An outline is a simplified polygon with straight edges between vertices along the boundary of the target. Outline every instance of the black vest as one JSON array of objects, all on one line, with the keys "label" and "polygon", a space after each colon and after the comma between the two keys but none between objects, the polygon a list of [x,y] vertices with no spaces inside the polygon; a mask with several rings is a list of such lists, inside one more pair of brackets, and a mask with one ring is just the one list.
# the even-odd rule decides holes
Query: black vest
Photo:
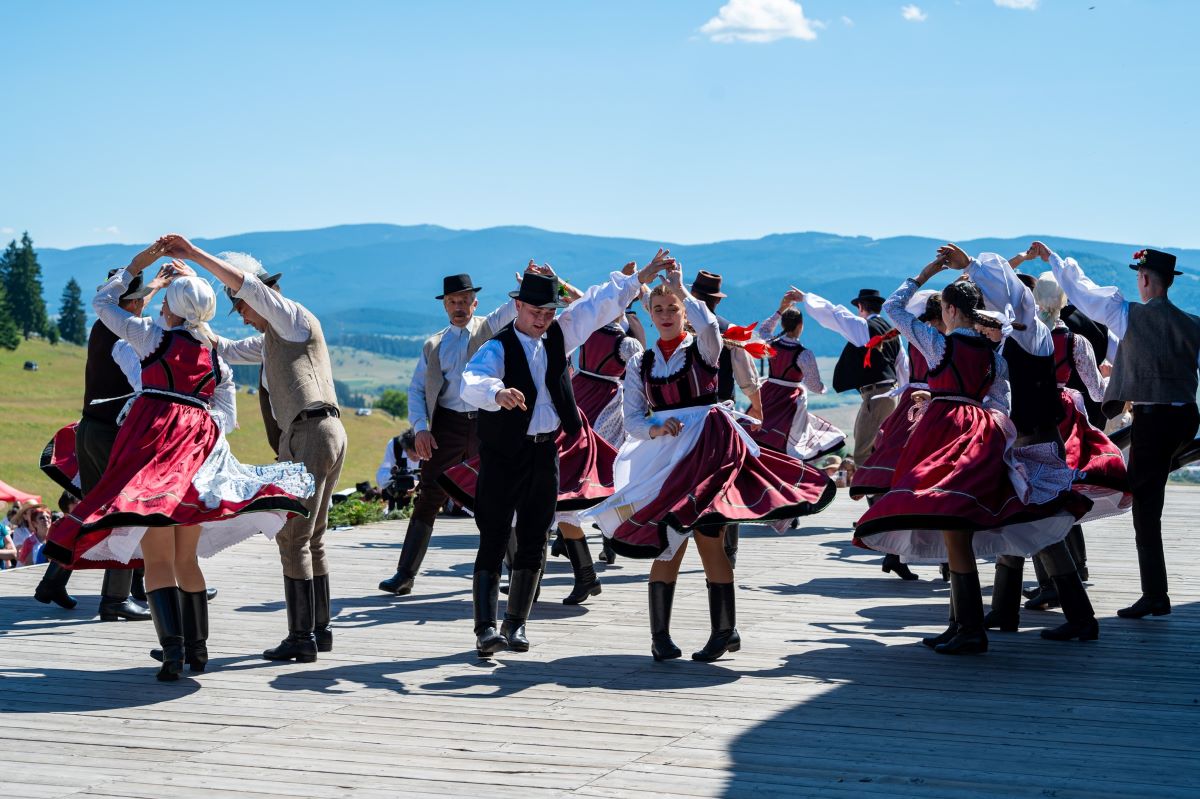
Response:
[{"label": "black vest", "polygon": [[[721,401],[733,400],[735,392],[735,381],[733,373],[731,352],[727,347],[723,347],[718,362],[717,398]],[[731,325],[728,319],[718,316],[717,318],[719,329],[723,335]]]},{"label": "black vest", "polygon": [[126,399],[119,399],[95,405],[91,404],[93,400],[121,397],[132,392],[133,388],[111,355],[113,347],[120,338],[99,320],[91,328],[88,340],[88,352],[85,370],[84,404],[81,415],[113,425],[125,404]]},{"label": "black vest", "polygon": [[1054,355],[1040,356],[1030,355],[1013,337],[1004,342],[1002,353],[1008,367],[1011,396],[1011,419],[1019,435],[1030,435],[1057,426],[1064,416],[1061,400],[1061,393],[1057,386]]},{"label": "black vest", "polygon": [[[501,343],[504,354],[504,385],[509,388],[515,388],[523,394],[526,410],[508,409],[479,413],[477,429],[480,441],[484,446],[512,450],[524,444],[538,394],[525,352],[511,323],[500,330],[492,339]],[[545,385],[564,431],[569,435],[576,435],[582,429],[582,422],[573,394],[563,334],[556,320],[549,326],[543,343],[547,357]]]},{"label": "black vest", "polygon": [[[1061,318],[1071,332],[1086,339],[1092,347],[1097,364],[1105,360],[1108,346],[1108,330],[1106,326],[1091,319],[1073,306],[1069,305],[1063,308]],[[1101,404],[1090,397],[1088,389],[1073,367],[1067,386],[1080,392],[1083,398],[1087,416],[1092,425],[1102,430],[1107,420],[1102,411]]]},{"label": "black vest", "polygon": [[[895,363],[900,350],[899,338],[892,338],[871,354],[871,366],[865,368],[863,364],[868,348],[847,343],[835,367],[833,375],[833,387],[836,392],[843,392],[878,383],[896,381]],[[882,335],[893,328],[879,315],[867,320],[868,327],[872,337]]]}]

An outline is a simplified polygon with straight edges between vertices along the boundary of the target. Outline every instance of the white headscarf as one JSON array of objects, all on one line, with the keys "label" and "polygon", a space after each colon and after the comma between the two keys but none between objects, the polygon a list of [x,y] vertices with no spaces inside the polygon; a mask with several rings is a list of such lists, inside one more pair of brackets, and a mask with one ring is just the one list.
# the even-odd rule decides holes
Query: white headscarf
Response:
[{"label": "white headscarf", "polygon": [[1033,290],[1033,294],[1038,310],[1038,316],[1048,327],[1053,328],[1060,319],[1062,309],[1066,304],[1066,297],[1065,293],[1057,281],[1052,270],[1040,274]]},{"label": "white headscarf", "polygon": [[210,284],[196,276],[182,276],[173,280],[167,288],[165,300],[173,314],[182,318],[184,328],[195,333],[202,342],[214,343],[217,338],[207,323],[214,318],[216,311],[216,296]]}]

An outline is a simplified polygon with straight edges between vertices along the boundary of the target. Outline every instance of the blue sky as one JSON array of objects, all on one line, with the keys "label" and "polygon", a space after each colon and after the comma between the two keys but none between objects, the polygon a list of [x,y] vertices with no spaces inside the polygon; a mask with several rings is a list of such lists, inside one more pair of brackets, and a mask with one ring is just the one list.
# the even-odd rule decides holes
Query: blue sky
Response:
[{"label": "blue sky", "polygon": [[431,223],[464,228],[520,223],[564,231],[693,242],[806,230],[877,236],[917,234],[950,238],[1045,233],[1170,246],[1200,246],[1200,57],[1196,54],[1200,4],[1189,0],[926,0],[912,4],[887,0],[740,0],[496,2],[8,3],[4,9],[3,85],[9,103],[0,135],[4,181],[0,196],[0,237],[27,229],[42,246],[145,240],[171,229],[202,236],[358,222]]}]

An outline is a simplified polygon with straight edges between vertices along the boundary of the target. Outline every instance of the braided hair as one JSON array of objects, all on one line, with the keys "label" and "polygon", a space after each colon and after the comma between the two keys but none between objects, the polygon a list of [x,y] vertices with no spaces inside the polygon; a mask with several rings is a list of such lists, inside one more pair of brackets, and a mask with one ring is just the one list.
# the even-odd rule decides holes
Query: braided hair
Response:
[{"label": "braided hair", "polygon": [[789,308],[782,313],[781,318],[781,326],[785,334],[790,334],[802,325],[804,320],[803,314],[798,310],[794,308]]},{"label": "braided hair", "polygon": [[[964,314],[972,324],[992,329],[1003,329],[1003,324],[998,320],[981,312],[984,308],[983,296],[980,290],[975,284],[965,280],[959,280],[950,284],[943,289],[941,295],[941,303],[955,308]],[[1014,321],[1010,324],[1013,329],[1024,330],[1026,325]]]},{"label": "braided hair", "polygon": [[941,319],[942,311],[941,294],[934,294],[928,297],[924,310],[918,318],[918,321],[929,323],[937,321]]}]

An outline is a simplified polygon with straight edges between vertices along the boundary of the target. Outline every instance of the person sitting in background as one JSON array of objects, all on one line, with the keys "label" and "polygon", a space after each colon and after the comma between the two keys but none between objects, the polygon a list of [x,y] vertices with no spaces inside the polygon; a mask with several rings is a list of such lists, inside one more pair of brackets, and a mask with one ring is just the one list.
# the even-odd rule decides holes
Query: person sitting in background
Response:
[{"label": "person sitting in background", "polygon": [[21,546],[18,555],[18,565],[24,566],[47,562],[43,552],[43,548],[50,528],[51,518],[50,510],[44,505],[39,503],[36,507],[25,514],[27,528],[30,534],[26,537]]},{"label": "person sitting in background", "polygon": [[48,508],[45,504],[35,499],[31,499],[17,505],[11,515],[11,534],[14,544],[19,550],[32,534],[29,518],[36,509]]},{"label": "person sitting in background", "polygon": [[15,513],[14,507],[8,507],[4,518],[0,520],[0,570],[16,567],[17,563],[18,551],[12,539],[11,530],[11,519]]},{"label": "person sitting in background", "polygon": [[388,504],[389,512],[408,506],[412,500],[418,480],[420,465],[418,454],[415,448],[416,430],[411,428],[404,433],[391,439],[386,446],[383,458],[376,474],[376,482]]}]

